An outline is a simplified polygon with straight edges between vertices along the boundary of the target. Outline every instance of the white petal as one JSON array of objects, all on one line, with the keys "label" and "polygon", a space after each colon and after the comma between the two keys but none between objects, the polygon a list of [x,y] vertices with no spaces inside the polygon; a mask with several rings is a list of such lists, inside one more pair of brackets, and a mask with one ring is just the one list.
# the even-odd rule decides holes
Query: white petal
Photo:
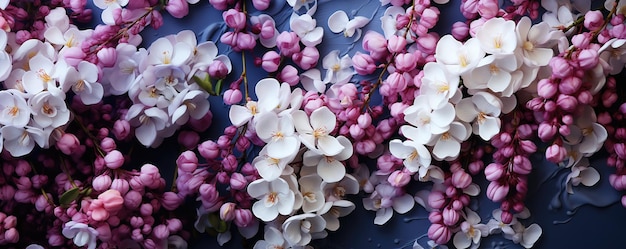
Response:
[{"label": "white petal", "polygon": [[340,162],[331,157],[329,158],[323,158],[319,163],[317,167],[317,172],[320,177],[325,181],[323,182],[332,183],[337,182],[341,180],[345,176],[346,170],[344,165]]},{"label": "white petal", "polygon": [[463,249],[467,248],[471,245],[472,241],[464,232],[460,231],[456,233],[453,239],[453,243],[456,248]]},{"label": "white petal", "polygon": [[411,210],[414,206],[415,202],[414,198],[410,195],[408,194],[404,194],[404,195],[394,198],[393,203],[393,209],[400,214],[403,214]]},{"label": "white petal", "polygon": [[378,210],[377,210],[375,219],[374,220],[374,224],[379,225],[383,225],[392,217],[393,213],[393,212],[392,208],[382,208]]},{"label": "white petal", "polygon": [[252,209],[253,214],[258,218],[266,222],[274,220],[278,215],[278,210],[275,208],[269,208],[265,207],[263,201],[258,201],[253,204]]},{"label": "white petal", "polygon": [[581,183],[586,186],[592,186],[596,184],[600,179],[600,175],[596,169],[592,167],[588,167],[580,172]]},{"label": "white petal", "polygon": [[539,225],[535,224],[533,224],[524,230],[522,240],[520,244],[526,248],[530,248],[533,247],[534,243],[538,240],[542,233],[542,229]]},{"label": "white petal", "polygon": [[317,145],[318,149],[322,151],[326,156],[334,156],[342,152],[342,151],[345,147],[337,140],[337,138],[327,135],[328,136],[324,136],[318,137]]},{"label": "white petal", "polygon": [[285,137],[281,139],[274,141],[267,145],[268,155],[274,158],[285,158],[297,153],[298,148],[299,149],[300,145],[299,141],[294,137],[290,136],[291,137]]},{"label": "white petal", "polygon": [[349,18],[345,12],[341,10],[339,10],[335,12],[328,18],[328,26],[330,30],[334,33],[339,33],[343,31],[346,27],[349,21]]},{"label": "white petal", "polygon": [[495,118],[490,116],[486,116],[483,121],[482,124],[479,124],[479,134],[483,140],[488,141],[494,136],[500,132],[500,128],[501,122],[499,118]]},{"label": "white petal", "polygon": [[239,105],[233,105],[230,107],[229,114],[229,118],[231,122],[234,126],[239,127],[248,122],[252,117],[253,116],[247,108]]}]

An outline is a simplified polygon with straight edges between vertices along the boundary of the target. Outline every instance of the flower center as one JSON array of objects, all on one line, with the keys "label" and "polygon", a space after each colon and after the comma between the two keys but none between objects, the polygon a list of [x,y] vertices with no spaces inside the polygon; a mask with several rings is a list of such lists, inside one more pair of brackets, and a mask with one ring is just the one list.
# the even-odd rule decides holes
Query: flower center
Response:
[{"label": "flower center", "polygon": [[323,127],[322,127],[315,129],[313,132],[313,134],[314,138],[318,138],[324,136],[326,133],[326,129]]},{"label": "flower center", "polygon": [[468,67],[466,66],[468,65],[466,56],[464,54],[460,54],[462,55],[459,55],[459,58],[460,66],[464,68],[464,67]]},{"label": "flower center", "polygon": [[332,66],[332,70],[335,72],[339,71],[340,67],[340,65],[339,64],[335,64]]},{"label": "flower center", "polygon": [[42,69],[40,69],[37,74],[38,74],[38,76],[43,82],[47,82],[51,80],[51,77]]},{"label": "flower center", "polygon": [[307,220],[303,220],[302,222],[301,220],[301,230],[302,232],[307,234],[310,233],[311,227],[311,222]]},{"label": "flower center", "polygon": [[446,140],[450,139],[450,135],[449,132],[446,132],[441,135],[441,140]]},{"label": "flower center", "polygon": [[445,93],[445,92],[449,91],[450,88],[448,84],[443,82],[437,87],[437,92],[441,94],[441,93]]},{"label": "flower center", "polygon": [[589,128],[583,128],[582,131],[583,136],[587,136],[593,133],[593,128],[591,127],[587,127]]},{"label": "flower center", "polygon": [[409,156],[406,158],[410,161],[412,161],[419,156],[418,152],[415,150],[413,150]]},{"label": "flower center", "polygon": [[54,113],[54,109],[53,107],[49,105],[50,104],[46,102],[42,107],[42,112],[48,115],[52,115]]},{"label": "flower center", "polygon": [[486,117],[486,114],[483,112],[479,112],[477,116],[477,120],[479,124],[481,124],[485,121]]},{"label": "flower center", "polygon": [[316,197],[315,193],[311,192],[305,192],[307,193],[303,193],[303,198],[309,202],[314,202],[316,201]]},{"label": "flower center", "polygon": [[494,39],[494,46],[496,49],[500,49],[502,46],[502,40],[500,36],[496,37]]},{"label": "flower center", "polygon": [[163,64],[169,64],[171,63],[171,59],[168,51],[165,51],[161,54],[163,54]]},{"label": "flower center", "polygon": [[76,85],[75,86],[75,91],[80,92],[82,92],[83,91],[85,87],[85,83],[84,80],[80,79],[82,80],[77,81]]},{"label": "flower center", "polygon": [[496,65],[492,64],[489,66],[490,72],[492,75],[496,75],[498,74],[500,70],[499,69]]},{"label": "flower center", "polygon": [[336,197],[343,198],[345,195],[346,190],[345,189],[343,186],[338,186],[340,185],[333,187],[333,193]]},{"label": "flower center", "polygon": [[534,44],[531,42],[530,41],[526,41],[525,43],[524,41],[523,48],[524,50],[529,51],[533,51],[534,49]]},{"label": "flower center", "polygon": [[17,106],[13,106],[9,111],[8,113],[12,116],[15,117],[19,114],[19,108]]},{"label": "flower center", "polygon": [[269,194],[267,199],[269,203],[273,205],[274,204],[278,201],[278,193],[274,192],[273,192],[269,193]]}]

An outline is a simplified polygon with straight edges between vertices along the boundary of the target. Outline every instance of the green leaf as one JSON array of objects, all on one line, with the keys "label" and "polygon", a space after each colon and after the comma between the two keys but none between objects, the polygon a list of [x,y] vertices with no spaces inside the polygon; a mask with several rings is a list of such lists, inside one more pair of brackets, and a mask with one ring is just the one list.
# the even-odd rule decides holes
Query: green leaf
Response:
[{"label": "green leaf", "polygon": [[201,78],[195,75],[193,77],[194,81],[202,88],[210,94],[212,95],[216,95],[213,89],[213,87],[209,74],[207,74],[204,79]]},{"label": "green leaf", "polygon": [[219,215],[216,214],[218,213],[212,213],[208,215],[209,217],[209,223],[210,223],[212,228],[215,229],[216,232],[221,233],[226,232],[228,229],[228,224],[224,221],[220,219]]},{"label": "green leaf", "polygon": [[61,205],[67,205],[71,204],[71,202],[76,200],[78,197],[80,193],[80,189],[78,187],[74,187],[74,188],[68,190],[61,195],[59,200]]}]

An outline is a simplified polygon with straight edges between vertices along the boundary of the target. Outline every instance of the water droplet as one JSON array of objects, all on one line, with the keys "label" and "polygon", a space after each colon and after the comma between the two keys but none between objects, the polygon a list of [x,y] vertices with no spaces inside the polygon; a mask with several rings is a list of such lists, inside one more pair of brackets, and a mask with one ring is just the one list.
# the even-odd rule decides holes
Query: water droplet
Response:
[{"label": "water droplet", "polygon": [[381,246],[380,242],[378,245],[377,243],[377,247],[380,248]]},{"label": "water droplet", "polygon": [[396,244],[399,244],[400,242],[400,240],[396,238],[396,240],[395,238],[393,242]]},{"label": "water droplet", "polygon": [[369,236],[367,239],[368,242],[371,242],[372,240],[371,236],[370,238]]}]

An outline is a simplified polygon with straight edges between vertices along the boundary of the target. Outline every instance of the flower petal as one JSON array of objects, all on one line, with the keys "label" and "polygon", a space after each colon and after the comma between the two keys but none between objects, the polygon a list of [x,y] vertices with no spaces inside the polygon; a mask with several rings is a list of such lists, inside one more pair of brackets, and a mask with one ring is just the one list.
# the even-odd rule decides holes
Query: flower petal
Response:
[{"label": "flower petal", "polygon": [[349,19],[349,18],[345,12],[341,10],[339,10],[335,12],[328,18],[328,26],[330,30],[334,33],[339,33],[343,31],[350,20]]}]

